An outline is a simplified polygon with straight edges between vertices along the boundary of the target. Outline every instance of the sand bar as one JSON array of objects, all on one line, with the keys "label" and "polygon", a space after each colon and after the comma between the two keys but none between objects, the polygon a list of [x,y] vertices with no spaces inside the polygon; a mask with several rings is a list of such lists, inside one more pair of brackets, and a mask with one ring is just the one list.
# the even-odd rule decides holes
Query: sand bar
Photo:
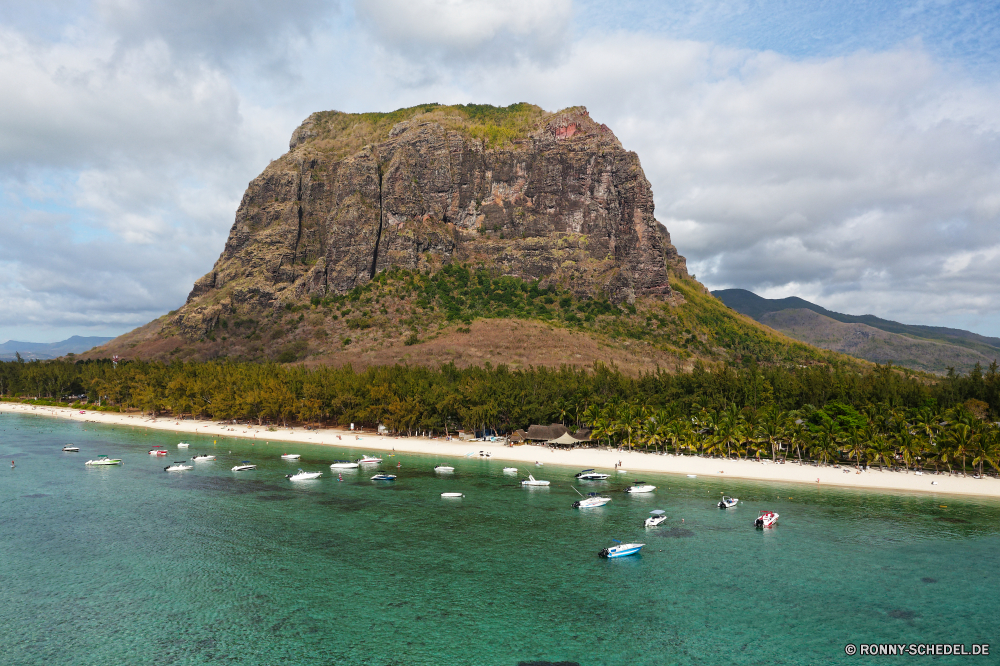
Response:
[{"label": "sand bar", "polygon": [[224,437],[320,444],[358,449],[385,450],[462,458],[471,451],[490,451],[494,460],[528,464],[519,466],[524,473],[536,473],[535,462],[581,469],[593,468],[612,473],[617,462],[634,479],[637,473],[648,472],[792,483],[805,483],[866,489],[917,492],[985,497],[1000,497],[1000,479],[989,477],[981,479],[958,475],[870,470],[858,473],[854,468],[773,463],[690,456],[665,455],[594,448],[564,450],[535,445],[509,447],[494,443],[410,437],[397,437],[335,429],[307,430],[303,428],[281,428],[271,432],[266,426],[222,425],[212,421],[166,418],[151,418],[145,416],[0,402],[0,413],[15,413],[64,418],[78,421]]}]

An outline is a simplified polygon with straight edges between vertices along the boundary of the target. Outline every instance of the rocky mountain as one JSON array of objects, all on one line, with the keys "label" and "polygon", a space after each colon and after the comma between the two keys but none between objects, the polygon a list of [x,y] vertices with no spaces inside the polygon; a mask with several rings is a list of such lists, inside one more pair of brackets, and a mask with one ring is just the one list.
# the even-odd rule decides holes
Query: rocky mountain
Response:
[{"label": "rocky mountain", "polygon": [[[582,106],[551,113],[524,103],[508,107],[426,105],[385,113],[315,112],[294,131],[287,151],[248,185],[224,249],[212,270],[196,282],[183,307],[110,343],[93,355],[204,359],[220,356],[286,361],[375,363],[400,361],[477,363],[489,360],[531,364],[590,363],[610,359],[624,364],[690,366],[694,359],[740,358],[758,352],[769,358],[815,358],[816,353],[726,311],[690,276],[666,229],[655,219],[652,191],[636,153],[626,150],[608,127],[593,120]],[[499,359],[491,353],[519,335],[525,342]],[[590,341],[573,345],[567,334],[586,333]],[[573,352],[554,356],[547,350],[568,348]]]},{"label": "rocky mountain", "polygon": [[978,363],[983,367],[1000,358],[1000,340],[959,329],[904,324],[870,315],[851,315],[830,311],[801,298],[766,299],[744,289],[725,289],[711,292],[728,306],[794,338],[821,348],[833,350],[874,362],[883,363],[891,362],[899,366],[940,374],[951,368],[961,372],[968,372]]}]

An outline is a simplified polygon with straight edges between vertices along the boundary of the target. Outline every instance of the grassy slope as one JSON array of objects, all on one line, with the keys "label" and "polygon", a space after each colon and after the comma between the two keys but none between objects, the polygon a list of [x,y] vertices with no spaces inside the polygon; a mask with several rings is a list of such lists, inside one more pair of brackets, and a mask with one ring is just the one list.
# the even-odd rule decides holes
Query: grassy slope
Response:
[{"label": "grassy slope", "polygon": [[485,268],[451,265],[430,276],[394,268],[346,295],[303,302],[258,318],[225,318],[209,336],[191,343],[178,336],[162,336],[157,321],[126,335],[90,357],[119,353],[127,357],[194,360],[225,356],[253,360],[366,365],[401,362],[424,365],[453,361],[462,366],[485,362],[553,366],[565,364],[587,366],[598,360],[616,364],[632,375],[659,365],[668,369],[689,369],[696,361],[796,365],[845,361],[846,357],[795,341],[727,308],[694,281],[675,278],[672,283],[678,297],[673,304],[642,298],[633,305],[616,306],[604,299],[579,300],[569,292],[510,277],[497,277]]}]

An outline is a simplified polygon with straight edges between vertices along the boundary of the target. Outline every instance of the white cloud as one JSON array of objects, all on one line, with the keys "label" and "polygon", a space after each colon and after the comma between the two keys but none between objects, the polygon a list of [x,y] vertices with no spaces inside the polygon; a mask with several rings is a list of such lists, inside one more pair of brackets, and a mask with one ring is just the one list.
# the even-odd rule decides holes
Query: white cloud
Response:
[{"label": "white cloud", "polygon": [[419,56],[435,55],[484,62],[506,61],[515,58],[548,59],[564,45],[570,23],[572,6],[570,0],[509,0],[502,2],[495,0],[357,0],[355,8],[358,17],[386,49]]}]

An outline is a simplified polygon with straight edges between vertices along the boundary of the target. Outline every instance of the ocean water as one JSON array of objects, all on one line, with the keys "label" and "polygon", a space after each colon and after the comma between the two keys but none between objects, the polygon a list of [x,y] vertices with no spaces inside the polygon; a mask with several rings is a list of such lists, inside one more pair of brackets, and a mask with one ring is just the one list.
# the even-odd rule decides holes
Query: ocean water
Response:
[{"label": "ocean water", "polygon": [[[360,456],[364,450],[190,437],[191,449],[177,450],[180,435],[22,415],[0,415],[0,653],[1,664],[368,664],[372,665],[574,663],[582,666],[672,664],[973,663],[999,663],[1000,502],[942,496],[894,494],[646,474],[641,477],[659,486],[651,497],[619,493],[633,475],[590,484],[573,480],[573,468],[521,468],[553,483],[549,489],[524,489],[500,470],[507,462],[404,454],[385,458],[382,468],[400,475],[394,484],[371,482],[369,472],[330,473],[330,461]],[[957,643],[993,643],[991,657],[849,657],[847,643]],[[612,492],[613,502],[599,509],[573,510],[574,488]],[[614,539],[646,543],[640,556],[608,561],[596,555]],[[219,461],[199,464],[190,472],[164,473],[163,466],[201,452],[215,452]],[[764,507],[782,514],[777,528],[757,532],[751,521]],[[83,463],[101,453],[125,459],[122,467],[86,468]],[[325,472],[318,481],[291,483],[283,476],[300,468]],[[641,527],[650,510],[661,508],[671,518],[659,529]],[[733,511],[715,508],[722,492],[743,500]],[[229,468],[245,458],[260,465],[254,472],[232,473]],[[444,478],[431,469],[446,459],[457,470]],[[153,444],[172,451],[165,459],[146,455]],[[301,462],[280,461],[284,451],[302,453]],[[66,441],[82,447],[78,454],[60,452]],[[464,492],[462,500],[441,499],[441,492]]]}]

